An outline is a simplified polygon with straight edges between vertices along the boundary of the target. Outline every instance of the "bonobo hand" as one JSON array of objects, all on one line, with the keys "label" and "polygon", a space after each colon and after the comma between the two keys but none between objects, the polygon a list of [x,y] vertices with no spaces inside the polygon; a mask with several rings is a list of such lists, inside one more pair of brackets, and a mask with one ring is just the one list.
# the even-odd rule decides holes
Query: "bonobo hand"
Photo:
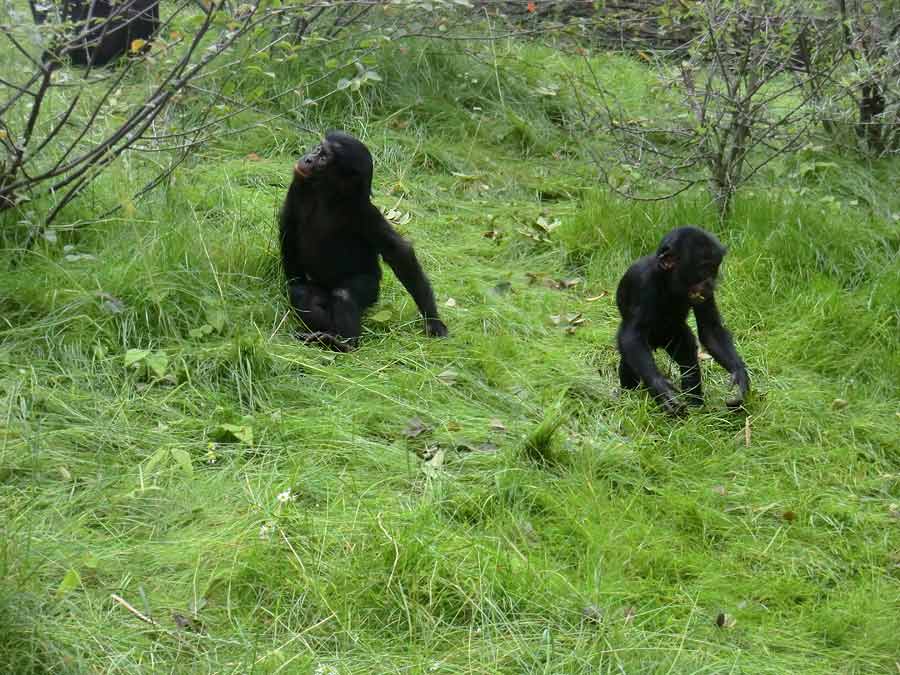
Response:
[{"label": "bonobo hand", "polygon": [[303,332],[297,333],[297,338],[306,344],[317,343],[338,352],[349,352],[357,346],[355,340],[341,338],[333,334],[321,331],[314,332]]},{"label": "bonobo hand", "polygon": [[446,337],[448,334],[448,330],[445,324],[439,319],[435,317],[431,318],[427,318],[425,326],[426,334],[431,337]]},{"label": "bonobo hand", "polygon": [[677,398],[677,396],[672,392],[667,392],[665,395],[659,398],[660,405],[669,415],[676,416],[681,416],[687,413],[688,408],[686,404]]},{"label": "bonobo hand", "polygon": [[679,416],[687,413],[687,407],[685,403],[679,399],[671,383],[666,378],[662,377],[652,386],[656,398],[664,410],[669,414],[675,416]]},{"label": "bonobo hand", "polygon": [[733,373],[731,379],[732,387],[736,387],[738,391],[733,396],[726,400],[726,407],[735,408],[743,406],[745,400],[749,389],[749,378],[745,368],[740,368]]}]

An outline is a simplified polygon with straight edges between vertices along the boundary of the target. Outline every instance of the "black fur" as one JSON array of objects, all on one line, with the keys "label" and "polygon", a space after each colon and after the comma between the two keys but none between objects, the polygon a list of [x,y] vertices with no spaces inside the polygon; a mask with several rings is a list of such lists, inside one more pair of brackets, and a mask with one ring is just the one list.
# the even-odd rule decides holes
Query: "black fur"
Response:
[{"label": "black fur", "polygon": [[738,390],[737,395],[728,401],[729,406],[741,406],[749,389],[749,379],[745,365],[735,350],[730,333],[724,326],[715,303],[714,293],[717,274],[726,249],[713,235],[699,228],[689,226],[674,229],[664,237],[655,255],[643,257],[631,265],[619,283],[615,299],[622,319],[617,335],[617,344],[620,354],[619,377],[622,388],[635,388],[641,384],[646,385],[669,413],[681,413],[684,409],[673,386],[658,370],[652,355],[654,348],[664,348],[680,367],[682,389],[691,404],[701,404],[703,399],[696,338],[687,323],[687,315],[693,309],[701,343],[715,360],[732,374],[732,381]]},{"label": "black fur", "polygon": [[[85,66],[104,66],[122,55],[130,52],[133,41],[139,39],[150,41],[155,35],[159,27],[159,0],[122,0],[116,3],[109,0],[56,0],[59,19],[64,22],[73,22],[74,27],[60,53],[55,54],[55,58],[68,56],[74,65]],[[32,5],[36,24],[43,24],[47,22],[50,12]]]},{"label": "black fur", "polygon": [[280,241],[282,262],[292,307],[306,327],[301,339],[321,342],[335,349],[346,350],[355,346],[361,331],[362,313],[378,300],[381,275],[379,256],[383,257],[412,296],[425,320],[426,333],[433,336],[446,336],[447,328],[439,318],[431,286],[415,255],[412,245],[397,233],[370,201],[373,167],[371,154],[362,142],[344,132],[330,132],[322,143],[295,164],[293,179],[280,214]]}]

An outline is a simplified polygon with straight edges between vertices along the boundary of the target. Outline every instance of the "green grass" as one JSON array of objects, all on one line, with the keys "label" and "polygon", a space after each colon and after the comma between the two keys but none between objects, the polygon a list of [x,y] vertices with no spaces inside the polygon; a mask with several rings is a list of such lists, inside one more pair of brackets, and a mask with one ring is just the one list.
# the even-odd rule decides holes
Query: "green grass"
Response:
[{"label": "green grass", "polygon": [[[343,126],[363,136],[376,155],[375,202],[413,215],[405,227],[434,285],[451,337],[440,341],[425,338],[414,304],[389,272],[377,310],[391,310],[386,322],[368,321],[360,350],[341,356],[297,344],[279,284],[273,216],[289,179],[292,157],[314,137],[291,130],[245,134],[211,147],[127,217],[126,213],[38,245],[16,270],[0,276],[0,523],[0,671],[14,673],[700,673],[888,673],[900,663],[900,336],[897,162],[865,168],[851,159],[828,157],[838,168],[799,176],[790,160],[739,196],[731,221],[719,227],[702,193],[647,207],[607,195],[561,122],[566,102],[528,92],[567,58],[539,48],[502,45],[479,61],[439,52],[384,59],[382,86],[321,104],[310,127]],[[687,221],[715,229],[729,248],[719,304],[752,373],[754,392],[747,418],[724,410],[727,374],[706,363],[707,405],[684,420],[669,420],[644,393],[617,392],[614,286],[629,261],[653,248],[667,228]],[[68,221],[91,218],[122,199],[122,184],[138,185],[144,168],[136,160],[116,167],[66,213]],[[627,96],[649,85],[633,61],[597,59]],[[523,236],[539,216],[562,222],[545,243]],[[583,282],[564,292],[530,281],[528,274]],[[571,334],[550,319],[579,312],[588,320]],[[159,623],[151,627],[112,599],[114,593]],[[155,362],[126,366],[126,354],[149,349]],[[195,618],[198,632],[177,627],[174,614]]]}]

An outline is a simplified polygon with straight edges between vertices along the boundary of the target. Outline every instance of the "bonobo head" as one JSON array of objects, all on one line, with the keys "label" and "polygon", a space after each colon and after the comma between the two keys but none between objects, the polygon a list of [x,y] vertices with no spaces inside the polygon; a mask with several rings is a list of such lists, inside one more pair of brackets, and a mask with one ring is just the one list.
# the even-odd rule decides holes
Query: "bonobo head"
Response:
[{"label": "bonobo head", "polygon": [[686,226],[672,230],[664,236],[656,253],[659,269],[667,276],[669,292],[674,295],[687,298],[688,302],[693,305],[700,304],[708,300],[713,294],[719,267],[726,252],[725,248],[714,235],[698,227]]},{"label": "bonobo head", "polygon": [[368,197],[371,192],[373,161],[370,152],[362,142],[346,133],[332,130],[318,146],[298,160],[294,168],[294,183],[304,186],[320,185],[331,194],[348,197]]}]

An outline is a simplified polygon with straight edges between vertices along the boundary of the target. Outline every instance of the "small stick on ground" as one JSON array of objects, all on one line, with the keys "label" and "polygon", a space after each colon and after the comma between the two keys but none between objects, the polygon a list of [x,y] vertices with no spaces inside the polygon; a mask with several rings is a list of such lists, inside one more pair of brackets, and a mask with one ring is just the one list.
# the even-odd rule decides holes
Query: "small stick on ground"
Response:
[{"label": "small stick on ground", "polygon": [[151,618],[146,616],[125,600],[116,594],[111,594],[111,598],[135,616],[144,622],[154,626],[160,626],[157,622]]}]

